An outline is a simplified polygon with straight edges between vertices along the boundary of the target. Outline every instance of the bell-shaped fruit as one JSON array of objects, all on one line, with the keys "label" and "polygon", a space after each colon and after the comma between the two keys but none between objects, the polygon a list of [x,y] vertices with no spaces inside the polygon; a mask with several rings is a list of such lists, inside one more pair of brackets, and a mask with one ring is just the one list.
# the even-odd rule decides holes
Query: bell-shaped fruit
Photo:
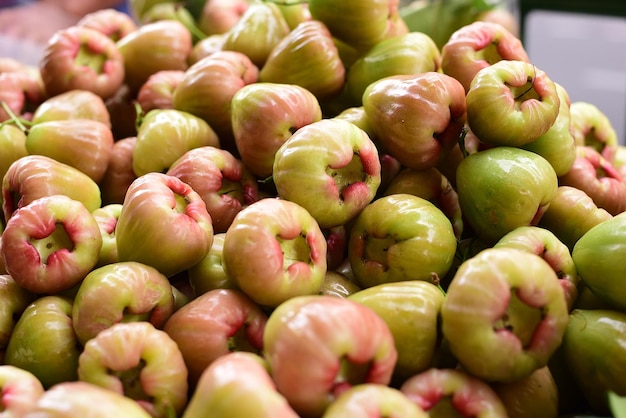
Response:
[{"label": "bell-shaped fruit", "polygon": [[378,140],[388,152],[405,166],[418,170],[435,166],[447,154],[457,142],[465,123],[466,104],[464,88],[455,78],[436,72],[426,72],[417,74],[389,76],[374,82],[368,86],[363,95],[363,106]]},{"label": "bell-shaped fruit", "polygon": [[173,94],[186,72],[182,70],[161,70],[151,75],[142,85],[137,93],[137,101],[141,108],[144,114],[154,109],[173,109]]},{"label": "bell-shaped fruit", "polygon": [[540,256],[515,248],[486,248],[461,264],[448,287],[441,311],[443,336],[449,343],[451,351],[458,360],[463,369],[475,376],[489,381],[510,382],[529,376],[532,372],[544,366],[561,343],[568,321],[568,309],[561,284],[552,267]]},{"label": "bell-shaped fruit", "polygon": [[536,225],[556,194],[558,186],[558,181],[555,171],[547,160],[535,153],[518,148],[498,146],[471,154],[462,160],[456,171],[456,186],[461,210],[469,225],[479,237],[489,243],[494,243],[507,233],[520,226]]},{"label": "bell-shaped fruit", "polygon": [[6,274],[0,274],[0,356],[4,357],[4,351],[7,346],[16,323],[25,309],[38,296],[18,285],[10,275]]},{"label": "bell-shaped fruit", "polygon": [[231,289],[236,288],[234,281],[228,276],[224,270],[222,256],[225,232],[220,233],[215,233],[212,245],[207,254],[201,261],[187,270],[187,278],[196,298],[210,290],[219,289]]},{"label": "bell-shaped fruit", "polygon": [[[28,155],[28,152],[26,148],[26,133],[15,125],[9,124],[4,124],[0,126],[0,147],[2,150],[2,154],[0,154],[0,179],[4,178],[4,177],[12,163],[20,158]],[[2,201],[2,197],[0,195],[0,202]]]},{"label": "bell-shaped fruit", "polygon": [[264,82],[294,84],[305,88],[310,91],[320,100],[332,97],[339,93],[344,86],[346,69],[340,57],[339,52],[327,27],[320,20],[311,20],[301,23],[280,41],[273,49],[259,73],[259,81]]},{"label": "bell-shaped fruit", "polygon": [[44,155],[75,168],[89,176],[94,182],[98,183],[103,179],[111,157],[114,140],[113,132],[108,125],[95,119],[73,118],[48,121],[35,124],[29,130],[26,140],[26,147],[30,155]]},{"label": "bell-shaped fruit", "polygon": [[449,219],[432,203],[420,197],[408,194],[393,194],[376,199],[361,211],[351,226],[348,247],[348,256],[355,279],[363,287],[369,287],[386,283],[419,280],[438,283],[439,278],[444,276],[452,265],[457,245],[456,237]]},{"label": "bell-shaped fruit", "polygon": [[576,309],[571,312],[566,332],[564,336],[562,349],[566,363],[574,379],[593,412],[601,415],[610,414],[608,397],[610,391],[620,396],[626,396],[626,351],[626,312],[614,310],[586,310]]},{"label": "bell-shaped fruit", "polygon": [[607,161],[613,163],[619,143],[616,131],[607,115],[595,104],[583,101],[574,101],[570,106],[571,124],[571,128],[575,141],[576,145],[590,146],[600,153]]},{"label": "bell-shaped fruit", "polygon": [[572,257],[579,275],[588,288],[601,300],[618,310],[626,310],[626,295],[623,289],[626,278],[626,270],[622,263],[613,261],[621,258],[626,252],[626,214],[620,214],[598,224],[583,234],[573,247]]},{"label": "bell-shaped fruit", "polygon": [[145,115],[138,129],[133,150],[132,166],[136,177],[152,172],[165,173],[172,164],[186,152],[192,149],[204,146],[220,147],[218,136],[207,122],[199,117],[181,110],[171,109],[154,109]]},{"label": "bell-shaped fruit", "polygon": [[168,277],[186,270],[201,260],[206,254],[211,246],[213,235],[212,220],[201,197],[187,184],[176,177],[154,172],[146,174],[137,178],[128,189],[115,231],[119,261],[136,261],[152,266]]},{"label": "bell-shaped fruit", "polygon": [[225,36],[222,48],[226,50],[238,51],[248,56],[255,65],[262,67],[273,48],[291,31],[278,5],[272,2],[252,2],[234,26],[229,29]]},{"label": "bell-shaped fruit", "polygon": [[272,83],[265,83],[257,82],[243,87],[233,96],[231,104],[231,113],[234,138],[238,153],[242,161],[251,173],[262,179],[272,176],[274,158],[277,150],[299,128],[322,119],[322,112],[319,101],[315,95],[305,88],[294,84]]},{"label": "bell-shaped fruit", "polygon": [[43,385],[35,375],[28,371],[12,365],[2,364],[0,367],[0,390],[1,392],[0,403],[2,407],[2,414],[8,417],[23,417],[33,410],[35,404],[45,392]]},{"label": "bell-shaped fruit", "polygon": [[122,38],[138,29],[138,23],[129,13],[113,8],[101,8],[83,15],[75,25],[86,27],[100,31],[117,43]]},{"label": "bell-shaped fruit", "polygon": [[110,127],[111,125],[111,119],[104,99],[100,96],[89,90],[81,89],[74,89],[49,97],[38,106],[33,113],[31,122],[35,125],[41,122],[46,122],[65,119],[92,119],[101,122]]},{"label": "bell-shaped fruit", "polygon": [[137,177],[133,168],[133,162],[134,147],[136,143],[136,136],[129,137],[116,140],[113,146],[109,164],[103,178],[99,184],[101,192],[102,205],[117,204],[121,204],[129,187]]},{"label": "bell-shaped fruit", "polygon": [[299,129],[276,151],[273,168],[273,180],[279,197],[297,203],[308,211],[323,229],[342,225],[355,218],[360,211],[374,199],[381,180],[381,167],[377,148],[366,132],[349,122],[341,119],[325,119],[309,124]]},{"label": "bell-shaped fruit", "polygon": [[529,376],[513,382],[507,383],[493,383],[492,387],[504,405],[509,418],[523,418],[527,417],[542,418],[554,418],[559,416],[559,391],[548,365],[536,370]]}]

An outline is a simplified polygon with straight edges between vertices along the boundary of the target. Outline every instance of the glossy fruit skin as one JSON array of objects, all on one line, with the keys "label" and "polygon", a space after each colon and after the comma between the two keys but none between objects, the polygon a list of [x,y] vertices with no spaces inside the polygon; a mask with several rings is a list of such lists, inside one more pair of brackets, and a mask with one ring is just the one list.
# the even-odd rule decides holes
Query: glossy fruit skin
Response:
[{"label": "glossy fruit skin", "polygon": [[175,305],[172,286],[166,277],[154,268],[137,262],[119,262],[93,269],[81,282],[74,298],[72,310],[73,326],[78,339],[83,346],[100,332],[116,323],[138,321],[146,321],[158,328],[162,328],[168,319],[175,312]]},{"label": "glossy fruit skin", "polygon": [[[502,60],[480,70],[473,79],[466,97],[467,107],[467,120],[470,130],[484,143],[499,146],[522,146],[531,142],[547,132],[554,123],[559,113],[560,100],[555,84],[545,72],[528,62]],[[492,123],[495,119],[499,123]]]},{"label": "glossy fruit skin", "polygon": [[455,78],[433,71],[417,74],[388,76],[369,85],[363,94],[362,103],[371,126],[379,142],[385,150],[405,166],[418,170],[433,167],[446,156],[457,142],[465,122],[466,108],[465,92],[462,86]]},{"label": "glossy fruit skin", "polygon": [[288,200],[268,197],[251,204],[237,214],[225,236],[222,253],[222,261],[226,273],[242,291],[258,304],[274,307],[295,296],[316,294],[320,288],[327,270],[326,258],[327,246],[325,237],[319,225],[307,210],[298,204]]},{"label": "glossy fruit skin", "polygon": [[506,408],[507,414],[509,418],[522,418],[531,416],[537,418],[553,418],[558,416],[559,412],[559,399],[562,394],[559,390],[548,365],[534,371],[530,376],[511,383],[498,383],[492,384],[492,387]]},{"label": "glossy fruit skin", "polygon": [[500,146],[471,154],[462,160],[457,169],[456,176],[457,191],[461,210],[468,223],[479,237],[489,243],[494,243],[504,235],[517,227],[536,224],[556,194],[558,186],[558,179],[552,166],[542,157],[532,152],[513,147],[504,147]]},{"label": "glossy fruit skin", "polygon": [[359,290],[349,295],[348,299],[361,303],[375,311],[388,325],[393,335],[398,356],[397,364],[394,373],[394,381],[403,382],[408,378],[427,369],[432,365],[441,337],[438,327],[438,322],[441,308],[445,295],[441,288],[426,281],[411,280],[407,281],[382,284]]},{"label": "glossy fruit skin", "polygon": [[366,383],[354,386],[344,392],[336,399],[331,404],[324,412],[323,418],[333,418],[365,416],[395,416],[407,418],[428,418],[427,413],[398,389],[393,387],[380,384]]},{"label": "glossy fruit skin", "polygon": [[74,26],[56,32],[49,41],[39,66],[42,80],[47,95],[52,96],[76,89],[81,89],[91,91],[104,99],[111,97],[122,85],[126,77],[125,60],[114,41],[101,32],[87,27]]},{"label": "glossy fruit skin", "polygon": [[622,311],[626,309],[626,298],[622,290],[624,279],[624,269],[621,263],[614,261],[626,255],[626,240],[623,236],[626,232],[626,214],[619,214],[596,225],[581,236],[574,246],[572,253],[572,258],[576,266],[578,273],[583,281],[593,294],[616,309]]},{"label": "glossy fruit skin", "polygon": [[193,299],[172,314],[163,327],[164,331],[176,342],[180,349],[189,373],[189,382],[193,388],[198,384],[205,369],[221,357],[233,351],[249,352],[259,354],[263,349],[263,333],[267,318],[267,314],[251,299],[237,289],[215,289],[206,292]]},{"label": "glossy fruit skin", "polygon": [[0,367],[0,387],[2,391],[2,396],[3,414],[10,416],[24,416],[34,409],[34,405],[44,393],[45,389],[39,380],[35,375],[28,371],[12,365],[2,364]]},{"label": "glossy fruit skin", "polygon": [[546,365],[549,358],[561,343],[568,321],[568,310],[563,291],[555,272],[545,260],[535,254],[513,248],[488,248],[465,261],[459,268],[447,289],[446,297],[442,306],[442,333],[450,344],[451,350],[465,370],[477,377],[491,381],[510,382],[527,376],[535,370]]},{"label": "glossy fruit skin", "polygon": [[[600,414],[610,414],[607,396],[607,391],[612,391],[621,396],[626,396],[626,382],[624,381],[626,365],[626,356],[624,352],[626,329],[626,314],[622,311],[602,309],[587,310],[576,309],[571,312],[570,317],[563,341],[563,352],[566,363],[583,395],[594,412]],[[581,362],[582,357],[588,361]]]},{"label": "glossy fruit skin", "polygon": [[73,330],[71,317],[72,301],[68,297],[50,295],[37,298],[23,312],[14,329],[5,354],[4,363],[10,365],[24,369],[36,375],[46,390],[58,383],[77,380],[78,359],[81,349]]},{"label": "glossy fruit skin", "polygon": [[[268,370],[268,365],[264,358],[257,354],[246,352],[231,352],[219,357],[204,370],[181,418],[200,418],[209,415],[216,418],[242,418],[254,416],[261,418],[299,418],[285,399],[277,390]],[[245,402],[240,401],[245,398]]]},{"label": "glossy fruit skin", "polygon": [[601,154],[603,158],[612,163],[614,162],[619,144],[617,134],[610,120],[604,112],[598,108],[595,104],[583,101],[575,101],[570,104],[571,126],[572,132],[576,145],[589,146],[593,148]]},{"label": "glossy fruit skin", "polygon": [[32,118],[32,123],[36,125],[41,122],[51,121],[65,119],[92,119],[101,122],[110,127],[111,125],[111,119],[104,99],[100,96],[89,90],[81,89],[73,89],[54,96],[49,97],[38,106],[33,113]]},{"label": "glossy fruit skin", "polygon": [[368,204],[373,200],[380,184],[381,169],[378,152],[375,145],[364,131],[351,123],[340,119],[324,119],[304,126],[293,134],[276,152],[273,167],[273,179],[278,194],[281,198],[292,201],[303,207],[312,215],[322,228],[330,228],[342,225],[351,220]]},{"label": "glossy fruit skin", "polygon": [[36,299],[37,295],[30,292],[19,286],[11,276],[7,274],[0,274],[0,358],[3,360],[5,350],[7,346],[16,323],[19,318],[28,305]]},{"label": "glossy fruit skin", "polygon": [[116,228],[116,240],[119,261],[135,261],[150,265],[169,277],[193,266],[205,256],[212,244],[213,233],[212,220],[201,197],[190,186],[174,176],[153,172],[139,177],[132,183],[126,194]]},{"label": "glossy fruit skin", "polygon": [[409,194],[392,194],[376,199],[360,212],[350,229],[348,248],[348,256],[356,281],[364,288],[385,283],[413,280],[437,281],[439,277],[443,277],[451,267],[456,249],[457,243],[451,223],[439,208],[425,199]]},{"label": "glossy fruit skin", "polygon": [[398,357],[389,327],[373,310],[356,302],[333,296],[312,295],[291,298],[280,305],[272,312],[266,324],[264,336],[264,352],[277,388],[301,416],[319,416],[338,395],[356,384],[371,383],[389,384]]}]

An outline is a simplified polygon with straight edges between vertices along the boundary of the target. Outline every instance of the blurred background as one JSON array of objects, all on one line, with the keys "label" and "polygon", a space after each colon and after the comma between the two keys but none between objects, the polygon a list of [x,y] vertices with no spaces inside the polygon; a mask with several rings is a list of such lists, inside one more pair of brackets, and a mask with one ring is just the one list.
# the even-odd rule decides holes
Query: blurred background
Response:
[{"label": "blurred background", "polygon": [[[439,38],[440,45],[454,27],[467,22],[468,16],[476,17],[476,11],[493,7],[494,3],[510,12],[520,31],[520,36],[532,61],[568,90],[572,101],[586,101],[594,104],[609,117],[622,144],[626,144],[626,1],[620,0],[469,0],[402,0],[401,5],[406,8],[413,7],[420,11],[406,14],[414,21],[410,23]],[[28,64],[37,65],[45,44],[6,35],[0,19],[0,55],[14,57]],[[0,0],[0,11],[8,4],[11,0]],[[46,19],[46,16],[33,16],[37,19]]]}]

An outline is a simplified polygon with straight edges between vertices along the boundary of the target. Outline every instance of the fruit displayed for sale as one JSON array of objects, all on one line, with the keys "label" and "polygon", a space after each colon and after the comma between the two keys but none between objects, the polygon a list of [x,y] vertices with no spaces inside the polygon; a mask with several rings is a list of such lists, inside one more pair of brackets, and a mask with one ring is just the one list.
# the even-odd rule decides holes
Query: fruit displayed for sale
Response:
[{"label": "fruit displayed for sale", "polygon": [[354,124],[341,119],[328,118],[306,125],[299,129],[281,145],[275,153],[272,174],[272,178],[279,197],[298,204],[308,211],[321,228],[330,228],[342,225],[355,218],[358,213],[375,198],[381,179],[381,168],[376,146],[366,133]]},{"label": "fruit displayed for sale", "polygon": [[82,203],[63,195],[52,195],[37,199],[17,211],[8,221],[2,235],[2,245],[0,253],[4,260],[5,269],[20,287],[37,294],[55,294],[73,287],[82,281],[97,264],[102,244],[102,237],[96,220]]},{"label": "fruit displayed for sale", "polygon": [[[133,182],[126,193],[115,231],[119,261],[135,261],[152,266],[168,277],[186,270],[201,260],[206,254],[211,246],[214,231],[211,218],[206,209],[206,205],[198,193],[186,183],[176,177],[156,172],[152,172],[139,177]],[[169,225],[168,229],[163,227]]]},{"label": "fruit displayed for sale", "polygon": [[[293,297],[280,304],[269,316],[264,333],[264,355],[277,388],[300,416],[320,416],[335,398],[356,385],[364,383],[376,383],[386,385],[390,383],[397,358],[393,337],[386,322],[370,308],[357,302],[332,296],[312,295]],[[303,385],[307,390],[300,390]]]},{"label": "fruit displayed for sale", "polygon": [[626,226],[626,214],[619,214],[596,225],[581,236],[572,249],[572,258],[580,277],[593,294],[616,309],[622,311],[626,311],[626,295],[622,290],[625,275],[621,263],[612,260],[621,258],[626,248],[626,241],[624,237],[624,230]]},{"label": "fruit displayed for sale", "polygon": [[365,90],[362,101],[365,112],[379,143],[386,150],[404,166],[419,170],[434,167],[456,144],[465,123],[466,111],[465,91],[462,86],[456,79],[438,72],[427,72],[418,74],[389,76],[372,83]]},{"label": "fruit displayed for sale", "polygon": [[507,233],[521,226],[535,225],[548,208],[558,189],[558,179],[554,170],[547,160],[535,153],[515,147],[498,146],[471,154],[461,161],[456,171],[456,187],[461,211],[469,226],[474,230],[475,234],[489,244],[493,244]]},{"label": "fruit displayed for sale", "polygon": [[101,32],[87,27],[72,26],[66,29],[59,30],[49,39],[39,65],[41,77],[46,94],[52,96],[72,90],[78,89],[91,91],[104,99],[111,97],[120,88],[127,78],[125,60],[124,55],[113,40]]},{"label": "fruit displayed for sale", "polygon": [[78,380],[93,384],[133,399],[154,418],[175,416],[181,413],[187,401],[188,395],[187,370],[180,350],[175,342],[163,331],[156,328],[148,322],[140,322],[118,323],[100,332],[86,343],[78,358]]},{"label": "fruit displayed for sale", "polygon": [[239,289],[260,305],[274,307],[296,296],[311,295],[318,293],[327,270],[326,258],[327,250],[327,242],[319,224],[307,210],[293,201],[268,197],[260,200],[241,210],[236,216],[225,234],[222,253],[222,263],[225,271]]},{"label": "fruit displayed for sale", "polygon": [[559,346],[568,323],[568,309],[563,290],[552,267],[540,256],[515,248],[500,247],[485,249],[461,264],[448,287],[441,309],[442,332],[463,369],[475,376],[488,381],[511,382],[527,377],[534,371],[546,365],[550,357]]},{"label": "fruit displayed for sale", "polygon": [[359,290],[346,297],[350,300],[358,302],[374,310],[388,325],[393,335],[398,356],[397,362],[394,372],[394,381],[403,382],[408,378],[431,367],[437,350],[441,340],[439,325],[441,306],[445,297],[444,291],[436,285],[425,281],[414,280],[381,284]]},{"label": "fruit displayed for sale", "polygon": [[94,269],[81,282],[74,297],[72,307],[72,319],[75,332],[80,343],[84,345],[101,331],[117,323],[124,322],[144,321],[150,323],[157,328],[162,328],[175,310],[175,304],[172,286],[166,277],[154,268],[137,262],[118,262]]},{"label": "fruit displayed for sale", "polygon": [[376,417],[620,418],[626,404],[622,368],[625,310],[622,267],[624,148],[607,116],[591,103],[571,100],[567,90],[527,56],[508,2],[487,0],[412,1],[384,0],[131,0],[128,14],[112,8],[93,13],[52,35],[35,67],[0,57],[0,326],[1,415],[36,417],[287,417],[291,418]]},{"label": "fruit displayed for sale", "polygon": [[[626,396],[624,379],[626,375],[623,371],[626,366],[623,362],[626,358],[624,354],[626,327],[626,314],[619,310],[587,310],[575,309],[570,315],[562,346],[566,362],[576,382],[582,390],[582,394],[590,404],[593,412],[600,414],[610,414],[608,395],[609,391],[621,396]],[[583,358],[587,360],[583,362],[578,360]]]},{"label": "fruit displayed for sale", "polygon": [[267,315],[254,301],[237,289],[215,289],[206,292],[194,298],[171,315],[163,327],[164,331],[176,342],[184,359],[189,375],[189,382],[193,388],[198,384],[204,371],[214,362],[230,352],[239,351],[260,354],[263,349],[263,336]]},{"label": "fruit displayed for sale", "polygon": [[457,241],[450,221],[434,204],[420,197],[408,194],[393,194],[378,198],[363,209],[358,215],[350,229],[348,245],[348,257],[356,282],[365,288],[381,284],[409,280],[422,280],[438,284],[439,278],[444,276],[451,267],[457,246]]},{"label": "fruit displayed for sale", "polygon": [[198,418],[207,416],[229,418],[249,417],[268,418],[295,418],[299,417],[286,400],[276,389],[275,384],[269,372],[267,361],[262,357],[254,353],[244,352],[230,352],[219,357],[207,367],[201,375],[198,384],[194,389],[188,404],[182,416],[184,418]]},{"label": "fruit displayed for sale", "polygon": [[430,368],[407,379],[400,388],[400,392],[426,412],[428,417],[437,418],[443,418],[452,416],[503,417],[507,416],[506,408],[492,388],[484,381],[462,370]]}]

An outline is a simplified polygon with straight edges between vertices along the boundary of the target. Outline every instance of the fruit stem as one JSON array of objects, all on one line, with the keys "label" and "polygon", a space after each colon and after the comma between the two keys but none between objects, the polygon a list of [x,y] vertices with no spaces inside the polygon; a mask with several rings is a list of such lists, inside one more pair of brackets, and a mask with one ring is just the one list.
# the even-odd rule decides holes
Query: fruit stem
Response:
[{"label": "fruit stem", "polygon": [[33,125],[24,119],[18,117],[10,108],[5,101],[0,101],[0,105],[5,112],[9,115],[9,119],[1,123],[0,122],[0,127],[4,125],[9,123],[13,123],[21,130],[26,134],[28,133],[28,127],[25,125]]}]

